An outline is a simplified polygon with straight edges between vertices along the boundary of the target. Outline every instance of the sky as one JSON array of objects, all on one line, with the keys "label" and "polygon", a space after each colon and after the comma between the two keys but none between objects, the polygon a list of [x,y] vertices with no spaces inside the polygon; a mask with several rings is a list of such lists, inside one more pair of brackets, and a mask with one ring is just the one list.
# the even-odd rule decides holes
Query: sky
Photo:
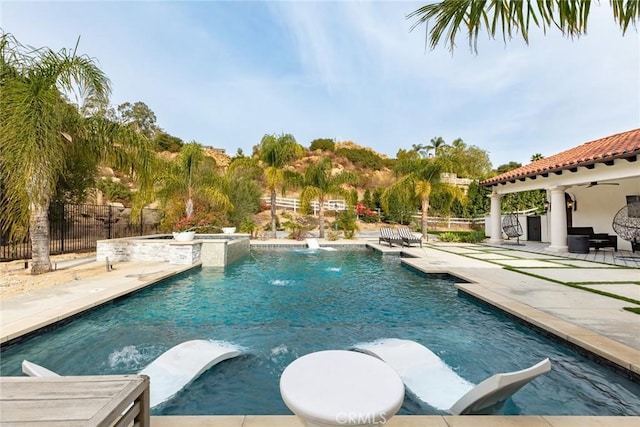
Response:
[{"label": "sky", "polygon": [[457,138],[487,151],[494,167],[513,161],[526,164],[536,152],[547,157],[588,141],[640,127],[640,35],[633,27],[623,37],[606,0],[592,5],[587,34],[570,40],[553,28],[546,33],[534,27],[529,45],[516,38],[505,44],[501,37],[494,40],[481,31],[477,54],[470,50],[464,33],[452,54],[443,44],[431,51],[425,44],[425,26],[409,31],[414,22],[405,16],[427,2],[379,1],[32,1],[0,1],[0,27],[24,44],[57,50],[74,47],[80,36],[78,52],[94,57],[112,83],[111,105],[142,101],[155,112],[158,127],[184,140],[224,149],[233,156],[240,148],[247,155],[265,134],[291,133],[306,148],[316,138],[352,141],[394,158],[399,149],[410,149],[413,144],[428,144],[433,137],[442,137],[448,144]]}]

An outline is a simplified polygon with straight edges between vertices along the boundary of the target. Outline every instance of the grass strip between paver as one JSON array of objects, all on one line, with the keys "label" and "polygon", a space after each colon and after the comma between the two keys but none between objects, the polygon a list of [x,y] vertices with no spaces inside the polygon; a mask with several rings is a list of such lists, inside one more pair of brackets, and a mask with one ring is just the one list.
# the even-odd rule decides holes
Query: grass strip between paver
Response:
[{"label": "grass strip between paver", "polygon": [[[449,251],[442,247],[431,244],[428,247],[444,252],[469,258],[474,260],[486,262],[496,265],[506,270],[522,274],[539,279],[551,282],[565,286],[586,291],[627,302],[638,305],[640,305],[640,301],[635,299],[622,296],[595,289],[587,288],[583,287],[584,285],[633,283],[640,284],[640,282],[629,282],[628,280],[616,282],[566,282],[525,271],[518,270],[521,268],[535,268],[541,270],[559,268],[557,267],[516,267],[505,265],[489,259],[484,259],[473,257],[473,254],[467,254]],[[634,267],[616,266],[615,270],[622,269],[631,269]],[[582,269],[582,267],[569,265],[564,268]],[[628,311],[636,313],[637,311],[630,306]],[[602,269],[612,267],[606,267],[603,265]],[[539,261],[545,259],[534,259]],[[551,262],[559,260],[548,260]],[[521,259],[531,259],[529,258],[518,258]],[[603,264],[596,262],[594,263]]]}]

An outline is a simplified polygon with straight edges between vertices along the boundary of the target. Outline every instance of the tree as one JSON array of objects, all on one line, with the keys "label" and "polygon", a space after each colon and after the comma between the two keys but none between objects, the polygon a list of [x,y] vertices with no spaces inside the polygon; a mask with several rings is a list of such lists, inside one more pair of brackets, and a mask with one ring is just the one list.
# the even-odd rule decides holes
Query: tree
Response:
[{"label": "tree", "polygon": [[369,189],[365,189],[363,196],[362,203],[363,203],[365,207],[370,209],[374,207],[373,199],[371,193]]},{"label": "tree", "polygon": [[468,202],[465,207],[463,216],[473,218],[480,217],[490,210],[490,197],[491,189],[488,187],[480,187],[477,181],[473,181],[469,187],[467,194]]},{"label": "tree", "polygon": [[509,162],[509,163],[501,165],[496,168],[496,174],[501,174],[518,168],[522,166],[522,164],[518,162],[513,161]]},{"label": "tree", "polygon": [[487,152],[473,145],[469,146],[461,139],[457,138],[449,145],[445,145],[440,148],[439,156],[442,163],[447,165],[446,169],[451,172],[455,173],[460,177],[479,179],[486,178],[491,172],[491,163]]},{"label": "tree", "polygon": [[[439,2],[423,6],[409,14],[407,18],[417,18],[411,29],[426,23],[430,47],[433,49],[445,38],[444,42],[452,51],[455,46],[455,40],[459,30],[463,29],[467,34],[470,47],[477,52],[477,43],[479,31],[485,26],[492,39],[500,32],[505,43],[514,36],[520,34],[525,42],[529,43],[529,29],[531,22],[545,32],[552,27],[557,27],[565,36],[576,37],[587,33],[587,20],[590,10],[591,0],[550,0],[546,1],[530,0],[515,1],[511,0],[466,0],[443,0]],[[620,27],[624,36],[629,26],[634,26],[640,17],[640,3],[636,0],[610,0],[614,20]],[[431,19],[435,20],[432,25],[428,25]]]},{"label": "tree", "polygon": [[230,200],[235,208],[229,214],[230,223],[234,226],[241,227],[243,223],[251,222],[253,215],[259,211],[261,200],[262,191],[259,181],[263,172],[258,163],[258,159],[246,157],[236,157],[230,164],[226,174],[227,184]]},{"label": "tree", "polygon": [[432,158],[420,158],[412,161],[410,160],[399,164],[395,172],[403,175],[400,179],[385,191],[385,205],[388,205],[388,201],[392,194],[396,192],[405,193],[409,192],[414,194],[419,199],[421,208],[421,229],[423,236],[427,237],[427,225],[429,202],[433,185],[439,182],[442,169],[440,162]]},{"label": "tree", "polygon": [[344,188],[344,184],[356,184],[358,181],[358,176],[352,172],[344,171],[334,175],[332,173],[332,163],[330,159],[325,157],[316,163],[308,166],[305,171],[299,184],[303,188],[300,197],[302,205],[308,205],[312,200],[316,200],[319,206],[318,211],[319,237],[324,238],[324,204],[328,196],[337,195],[349,197],[349,191]]},{"label": "tree", "polygon": [[156,193],[168,213],[168,221],[173,222],[182,218],[189,220],[193,218],[199,203],[201,212],[212,211],[225,214],[233,208],[226,190],[225,181],[216,169],[215,160],[205,156],[201,145],[194,141],[183,146],[175,161],[165,161],[157,177],[158,185]]},{"label": "tree", "polygon": [[179,152],[182,147],[185,143],[180,138],[173,136],[164,131],[158,128],[155,133],[153,138],[156,149],[160,151]]},{"label": "tree", "polygon": [[266,166],[264,170],[265,184],[270,193],[271,209],[271,226],[273,238],[276,238],[276,199],[278,190],[286,191],[287,177],[284,170],[285,165],[289,162],[304,155],[304,148],[296,142],[295,138],[290,134],[282,134],[280,135],[264,135],[259,145],[254,148],[254,152],[258,157]]},{"label": "tree", "polygon": [[536,153],[531,156],[530,161],[533,162],[543,159],[545,157],[540,153]]},{"label": "tree", "polygon": [[[145,144],[125,129],[107,119],[105,112],[110,90],[109,80],[90,57],[77,54],[77,46],[72,50],[62,49],[58,53],[48,48],[35,49],[23,46],[10,35],[2,34],[0,38],[0,180],[3,186],[0,214],[5,218],[4,227],[10,238],[22,235],[28,226],[32,249],[32,274],[40,274],[51,270],[49,246],[50,242],[48,212],[57,184],[64,173],[67,159],[79,153],[88,164],[97,165],[102,158],[145,174],[141,163],[150,160],[145,151]],[[73,94],[79,103],[72,108],[67,100]]]},{"label": "tree", "polygon": [[440,182],[441,172],[449,171],[450,163],[448,158],[438,156],[433,158],[417,158],[410,155],[412,151],[399,156],[395,171],[400,177],[398,181],[384,191],[383,195],[383,199],[385,206],[385,210],[388,210],[389,202],[395,194],[403,194],[412,193],[419,200],[421,213],[421,231],[424,237],[427,237],[428,212],[430,207],[430,200],[432,192],[436,192],[443,196],[451,194],[450,200],[461,199],[465,197],[458,188],[450,185],[444,184]]},{"label": "tree", "polygon": [[387,222],[403,224],[411,224],[414,215],[418,208],[420,203],[412,187],[408,185],[397,185],[383,190],[380,194],[380,203],[381,209],[384,215],[384,220]]},{"label": "tree", "polygon": [[117,108],[121,122],[125,125],[130,126],[137,132],[141,133],[148,138],[152,139],[158,129],[156,125],[156,118],[155,113],[144,103],[139,101],[133,104],[127,102],[120,104]]},{"label": "tree", "polygon": [[434,152],[434,156],[438,156],[443,148],[447,145],[443,138],[441,137],[435,137],[430,140],[430,144],[429,145],[425,147],[428,153],[431,150],[435,151]]},{"label": "tree", "polygon": [[432,147],[427,145],[421,144],[412,144],[412,151],[414,151],[420,155],[422,157],[428,157],[430,151],[431,151]]}]

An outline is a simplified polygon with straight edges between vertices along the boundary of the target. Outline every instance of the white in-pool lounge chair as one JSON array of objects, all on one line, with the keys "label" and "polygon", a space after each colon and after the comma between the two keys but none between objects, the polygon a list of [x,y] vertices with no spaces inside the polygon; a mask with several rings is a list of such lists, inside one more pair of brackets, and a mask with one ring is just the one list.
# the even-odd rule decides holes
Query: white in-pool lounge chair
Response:
[{"label": "white in-pool lounge chair", "polygon": [[[150,392],[150,406],[154,407],[168,400],[214,365],[224,360],[240,355],[241,349],[229,343],[203,340],[190,340],[173,347],[161,355],[138,374],[150,376],[151,381]],[[24,360],[22,364],[23,373],[30,376],[41,377],[59,376],[58,374],[34,363]]]},{"label": "white in-pool lounge chair", "polygon": [[314,250],[316,250],[335,251],[336,249],[332,247],[321,247],[318,242],[317,239],[313,238],[307,238],[306,240],[308,248]]},{"label": "white in-pool lounge chair", "polygon": [[22,365],[22,372],[26,375],[33,377],[59,377],[60,375],[48,369],[34,363],[30,362],[26,360],[23,360]]},{"label": "white in-pool lounge chair", "polygon": [[403,380],[407,389],[422,401],[438,409],[446,411],[454,415],[472,414],[503,402],[536,377],[550,371],[551,367],[549,359],[545,359],[529,368],[516,372],[496,374],[477,385],[471,383],[462,378],[429,349],[411,340],[387,339],[369,343],[357,344],[355,349],[383,360],[396,370]]}]

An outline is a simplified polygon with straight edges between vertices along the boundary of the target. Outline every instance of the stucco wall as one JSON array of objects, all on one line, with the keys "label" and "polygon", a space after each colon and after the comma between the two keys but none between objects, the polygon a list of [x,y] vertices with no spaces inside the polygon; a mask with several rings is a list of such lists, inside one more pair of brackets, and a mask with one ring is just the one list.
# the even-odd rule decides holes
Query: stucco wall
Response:
[{"label": "stucco wall", "polygon": [[[640,179],[618,180],[619,185],[599,185],[588,188],[585,186],[574,186],[566,191],[574,195],[577,202],[577,209],[572,212],[573,226],[589,226],[593,227],[595,232],[600,233],[616,234],[612,226],[612,222],[615,215],[618,211],[626,205],[626,195],[640,195]],[[618,248],[622,250],[631,250],[631,243],[618,237]]]}]

